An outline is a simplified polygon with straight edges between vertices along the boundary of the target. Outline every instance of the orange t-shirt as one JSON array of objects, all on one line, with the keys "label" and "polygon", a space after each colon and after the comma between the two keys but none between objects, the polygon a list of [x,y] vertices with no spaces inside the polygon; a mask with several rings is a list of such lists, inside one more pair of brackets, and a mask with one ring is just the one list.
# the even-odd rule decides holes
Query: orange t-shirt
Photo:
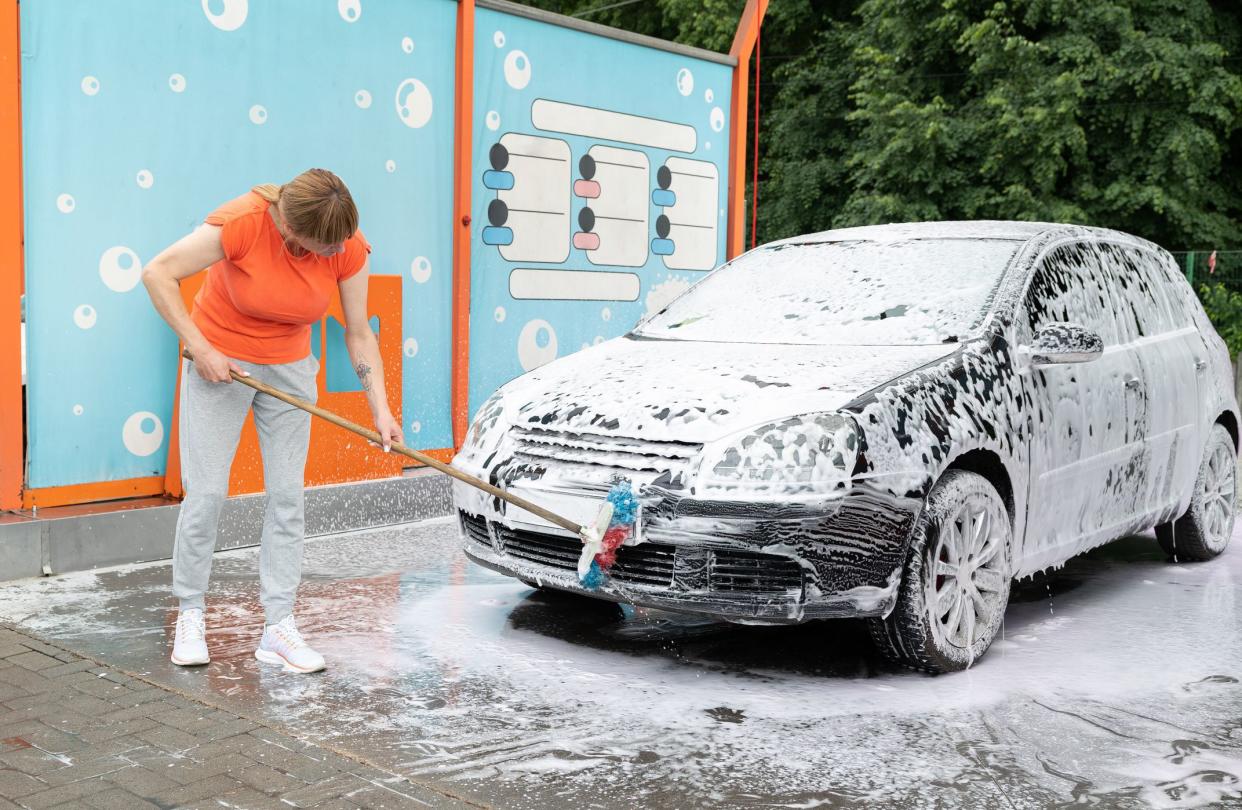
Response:
[{"label": "orange t-shirt", "polygon": [[270,203],[252,191],[222,205],[205,219],[206,224],[221,226],[221,238],[225,258],[212,265],[194,303],[191,318],[208,341],[226,356],[261,364],[289,363],[305,358],[310,352],[311,325],[324,317],[338,283],[358,273],[363,268],[371,248],[360,230],[346,240],[344,251],[329,258],[310,253],[296,258],[289,252],[268,210]]}]

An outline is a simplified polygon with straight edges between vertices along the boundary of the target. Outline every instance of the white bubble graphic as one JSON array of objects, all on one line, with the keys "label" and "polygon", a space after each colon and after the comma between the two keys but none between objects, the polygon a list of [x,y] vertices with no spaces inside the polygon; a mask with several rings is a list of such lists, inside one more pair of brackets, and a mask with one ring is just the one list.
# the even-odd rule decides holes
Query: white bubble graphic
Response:
[{"label": "white bubble graphic", "polygon": [[601,311],[601,319],[606,322],[610,321],[612,316],[611,309],[605,306]]},{"label": "white bubble graphic", "polygon": [[57,196],[57,208],[63,213],[71,213],[76,208],[76,202],[74,197],[69,194],[65,193]]},{"label": "white bubble graphic", "polygon": [[138,186],[144,189],[148,189],[151,188],[154,182],[154,178],[152,172],[146,169],[143,169],[136,173],[136,181]]},{"label": "white bubble graphic", "polygon": [[257,125],[261,125],[266,122],[268,114],[266,109],[264,106],[256,104],[249,109],[249,118],[251,122]]},{"label": "white bubble graphic", "polygon": [[145,411],[141,411],[131,415],[124,424],[122,431],[122,439],[127,450],[134,455],[143,457],[151,455],[157,451],[161,445],[164,437],[164,429],[160,420],[155,414]]},{"label": "white bubble graphic", "polygon": [[80,404],[75,404],[72,409],[73,415],[79,416],[83,414],[84,410],[83,406]]},{"label": "white bubble graphic", "polygon": [[412,432],[417,434],[421,432],[421,423],[416,420],[411,422],[410,428]]},{"label": "white bubble graphic", "polygon": [[432,272],[432,267],[430,261],[424,256],[418,256],[411,264],[411,277],[417,283],[422,284],[428,281]]},{"label": "white bubble graphic", "polygon": [[712,89],[708,88],[704,94],[704,98],[707,103],[712,103],[714,100],[714,93]]},{"label": "white bubble graphic", "polygon": [[359,108],[366,109],[370,107],[372,103],[372,97],[368,90],[362,89],[356,92],[355,97],[355,103]]},{"label": "white bubble graphic", "polygon": [[385,164],[385,168],[388,173],[392,173],[396,171],[397,165],[394,160],[388,159]]},{"label": "white bubble graphic", "polygon": [[506,41],[505,35],[501,30],[494,31],[493,40],[495,47],[500,48],[504,46]]},{"label": "white bubble graphic", "polygon": [[[244,23],[248,13],[248,0],[201,0],[203,12],[212,25],[221,30],[228,31],[238,30]],[[211,10],[213,5],[222,6],[223,10],[216,14]]]},{"label": "white bubble graphic", "polygon": [[505,321],[507,314],[505,308],[502,306],[497,306],[493,314],[494,319],[497,323],[501,323]]},{"label": "white bubble graphic", "polygon": [[523,327],[518,339],[518,359],[524,370],[530,371],[549,362],[557,357],[557,337],[551,324],[544,320],[537,319],[529,322]]},{"label": "white bubble graphic", "polygon": [[404,52],[408,54],[412,53],[414,49],[414,42],[411,37],[407,36],[402,38],[401,47]]},{"label": "white bubble graphic", "polygon": [[682,68],[678,73],[676,79],[676,85],[678,90],[682,96],[688,96],[693,92],[694,86],[694,80],[692,72],[687,68]]},{"label": "white bubble graphic", "polygon": [[492,110],[487,113],[485,117],[485,122],[488,129],[494,131],[498,129],[500,125],[500,116],[498,111]]},{"label": "white bubble graphic", "polygon": [[705,149],[711,150],[710,149],[712,148],[711,143],[710,141],[705,141],[704,143]]},{"label": "white bubble graphic", "polygon": [[170,75],[168,82],[170,88],[173,92],[180,93],[186,89],[186,78],[181,74],[175,73]]},{"label": "white bubble graphic", "polygon": [[712,109],[710,115],[710,124],[713,130],[719,132],[723,129],[724,123],[724,114],[722,109],[718,106]]},{"label": "white bubble graphic", "polygon": [[520,50],[513,50],[507,54],[504,64],[504,73],[506,81],[512,88],[520,90],[524,88],[529,84],[531,77],[531,64],[526,54]]},{"label": "white bubble graphic", "polygon": [[690,288],[691,284],[687,279],[675,276],[671,276],[664,281],[651,287],[645,298],[645,310],[644,317],[648,317],[660,311],[680,295]]},{"label": "white bubble graphic", "polygon": [[87,75],[81,80],[81,89],[83,93],[89,96],[94,96],[100,91],[100,82],[96,77]]},{"label": "white bubble graphic", "polygon": [[338,12],[344,21],[352,23],[357,21],[360,17],[362,12],[360,0],[337,0]]},{"label": "white bubble graphic", "polygon": [[115,246],[106,250],[102,255],[99,262],[99,273],[104,283],[110,289],[117,292],[127,292],[136,286],[141,276],[142,264],[137,254],[129,248],[124,246]]},{"label": "white bubble graphic", "polygon": [[398,116],[409,128],[420,128],[426,125],[432,117],[433,101],[429,89],[419,79],[409,78],[401,82],[397,89],[395,103]]},{"label": "white bubble graphic", "polygon": [[413,357],[417,355],[419,347],[418,341],[413,338],[409,338],[403,343],[404,352],[407,357]]},{"label": "white bubble graphic", "polygon": [[97,318],[96,310],[91,305],[83,304],[78,307],[74,310],[73,317],[75,324],[82,329],[90,329],[96,324]]}]

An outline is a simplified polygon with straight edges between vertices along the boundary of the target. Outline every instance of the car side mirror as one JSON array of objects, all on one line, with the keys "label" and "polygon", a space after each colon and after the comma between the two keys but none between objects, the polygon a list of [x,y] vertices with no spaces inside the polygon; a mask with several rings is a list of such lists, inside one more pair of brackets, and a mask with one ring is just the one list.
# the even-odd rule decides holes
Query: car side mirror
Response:
[{"label": "car side mirror", "polygon": [[1092,361],[1100,357],[1104,350],[1103,341],[1098,334],[1082,326],[1072,323],[1052,323],[1044,326],[1037,332],[1028,350],[1031,366],[1041,366],[1080,363]]}]

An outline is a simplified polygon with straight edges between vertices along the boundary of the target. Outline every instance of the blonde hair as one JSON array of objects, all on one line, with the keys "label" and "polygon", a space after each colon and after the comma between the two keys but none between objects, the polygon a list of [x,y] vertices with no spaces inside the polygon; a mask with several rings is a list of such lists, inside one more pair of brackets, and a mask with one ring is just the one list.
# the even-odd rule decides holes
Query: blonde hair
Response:
[{"label": "blonde hair", "polygon": [[287,227],[294,235],[326,244],[341,244],[358,230],[358,212],[349,190],[340,178],[326,169],[314,168],[302,173],[284,185],[260,184],[251,190],[270,203],[279,205],[279,211]]}]

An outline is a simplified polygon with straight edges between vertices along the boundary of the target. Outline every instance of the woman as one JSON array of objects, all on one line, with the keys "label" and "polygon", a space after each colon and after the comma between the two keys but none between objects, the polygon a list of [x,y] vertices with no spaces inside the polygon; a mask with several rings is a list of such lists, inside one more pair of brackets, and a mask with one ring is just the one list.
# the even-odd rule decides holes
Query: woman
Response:
[{"label": "woman", "polygon": [[[282,186],[262,185],[216,209],[200,227],[159,254],[143,270],[143,281],[156,307],[194,357],[183,366],[180,413],[180,451],[186,496],[180,508],[174,549],[173,592],[180,604],[171,661],[184,667],[209,663],[203,614],[220,512],[227,494],[230,469],[245,416],[253,408],[263,461],[267,502],[261,540],[260,579],[266,626],[255,656],[304,673],[322,669],[325,661],[298,634],[292,610],[300,578],[304,529],[304,475],[310,432],[310,415],[271,396],[232,383],[230,372],[255,378],[307,400],[316,400],[318,363],[310,351],[311,325],[323,319],[334,289],[339,290],[346,323],[346,346],[370,404],[377,432],[389,443],[402,441],[402,431],[387,405],[379,347],[366,317],[369,245],[358,227],[358,212],[346,185],[329,170],[310,169]],[[208,274],[190,315],[183,304],[178,282],[207,268]]]}]

